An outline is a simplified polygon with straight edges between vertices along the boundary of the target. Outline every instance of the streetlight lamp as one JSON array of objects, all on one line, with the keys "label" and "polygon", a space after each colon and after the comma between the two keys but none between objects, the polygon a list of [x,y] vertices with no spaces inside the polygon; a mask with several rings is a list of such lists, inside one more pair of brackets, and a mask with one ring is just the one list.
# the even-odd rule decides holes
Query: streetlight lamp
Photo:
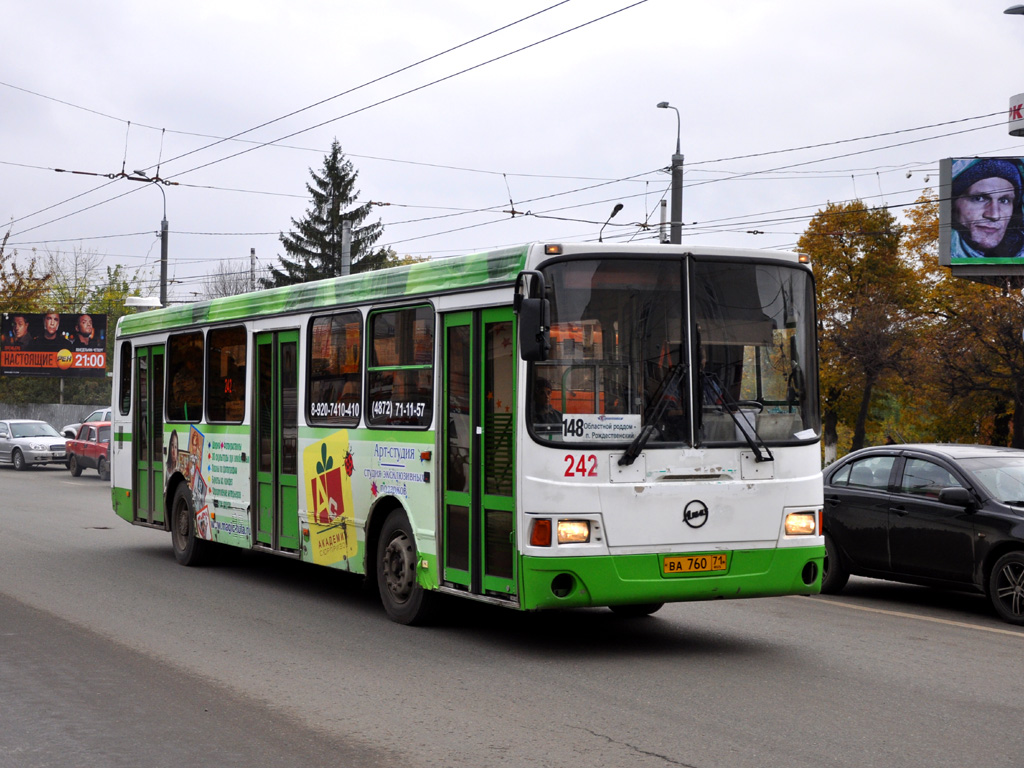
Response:
[{"label": "streetlight lamp", "polygon": [[163,189],[163,185],[168,183],[156,176],[151,178],[144,171],[137,170],[133,172],[139,181],[150,182],[156,184],[163,198],[163,216],[160,235],[161,243],[160,295],[160,305],[167,307],[167,274],[168,252],[168,224],[166,212],[166,195]]},{"label": "streetlight lamp", "polygon": [[604,224],[601,228],[599,232],[599,242],[603,242],[603,231],[612,218],[620,212],[624,207],[622,203],[617,203],[614,207],[608,218]]},{"label": "streetlight lamp", "polygon": [[682,193],[683,165],[684,157],[681,153],[680,139],[681,135],[681,117],[678,109],[672,106],[665,100],[657,104],[657,108],[671,109],[675,111],[677,116],[677,139],[676,150],[672,157],[671,174],[671,207],[670,240],[671,244],[681,244],[682,212]]}]

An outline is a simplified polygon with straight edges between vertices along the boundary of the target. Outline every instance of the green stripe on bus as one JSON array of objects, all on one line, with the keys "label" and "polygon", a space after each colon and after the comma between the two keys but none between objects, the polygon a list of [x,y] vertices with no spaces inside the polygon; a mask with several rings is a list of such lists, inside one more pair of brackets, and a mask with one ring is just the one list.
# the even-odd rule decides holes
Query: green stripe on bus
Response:
[{"label": "green stripe on bus", "polygon": [[450,257],[296,285],[248,293],[124,316],[119,323],[119,335],[124,336],[189,327],[195,324],[216,323],[307,311],[356,303],[370,303],[397,298],[490,288],[504,284],[512,284],[525,265],[528,245],[485,253]]}]

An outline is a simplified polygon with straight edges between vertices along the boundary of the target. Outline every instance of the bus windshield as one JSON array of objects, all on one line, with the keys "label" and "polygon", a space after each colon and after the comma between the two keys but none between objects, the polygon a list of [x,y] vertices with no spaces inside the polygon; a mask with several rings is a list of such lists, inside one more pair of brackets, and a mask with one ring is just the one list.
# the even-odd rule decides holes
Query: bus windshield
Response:
[{"label": "bus windshield", "polygon": [[581,259],[551,263],[544,270],[551,306],[551,353],[546,361],[531,366],[529,423],[534,437],[542,443],[628,445],[757,445],[815,440],[820,431],[814,375],[803,375],[816,370],[813,287],[809,271],[794,266],[745,260],[708,262],[692,256],[682,259]]}]

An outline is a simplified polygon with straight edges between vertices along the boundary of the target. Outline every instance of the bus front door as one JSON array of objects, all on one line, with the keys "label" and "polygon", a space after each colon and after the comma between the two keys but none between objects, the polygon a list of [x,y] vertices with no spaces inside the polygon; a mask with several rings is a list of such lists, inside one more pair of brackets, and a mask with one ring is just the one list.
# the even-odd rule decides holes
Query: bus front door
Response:
[{"label": "bus front door", "polygon": [[164,527],[165,507],[163,499],[164,469],[163,420],[164,346],[138,347],[135,362],[135,397],[132,426],[134,458],[134,470],[133,519],[137,523]]},{"label": "bus front door", "polygon": [[279,551],[298,552],[301,546],[298,519],[298,331],[290,330],[256,334],[256,368],[253,422],[255,474],[256,478],[254,522],[256,545]]},{"label": "bus front door", "polygon": [[445,405],[442,443],[445,447],[444,496],[441,543],[444,582],[472,593],[514,599],[517,593],[515,547],[514,465],[516,341],[513,313],[509,308],[453,313],[445,317],[444,348]]}]

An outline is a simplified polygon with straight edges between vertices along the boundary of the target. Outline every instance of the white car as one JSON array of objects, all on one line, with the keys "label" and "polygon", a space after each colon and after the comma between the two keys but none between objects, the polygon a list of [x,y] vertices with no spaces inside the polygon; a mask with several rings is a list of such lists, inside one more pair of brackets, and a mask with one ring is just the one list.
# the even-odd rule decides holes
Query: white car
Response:
[{"label": "white car", "polygon": [[62,436],[48,423],[36,420],[11,419],[0,421],[0,463],[11,463],[16,470],[24,470],[30,467],[48,464],[65,464],[66,460],[65,442]]},{"label": "white car", "polygon": [[82,424],[88,422],[111,421],[111,408],[102,408],[94,411],[84,418],[81,422],[69,424],[62,427],[60,431],[67,439],[75,439]]}]

